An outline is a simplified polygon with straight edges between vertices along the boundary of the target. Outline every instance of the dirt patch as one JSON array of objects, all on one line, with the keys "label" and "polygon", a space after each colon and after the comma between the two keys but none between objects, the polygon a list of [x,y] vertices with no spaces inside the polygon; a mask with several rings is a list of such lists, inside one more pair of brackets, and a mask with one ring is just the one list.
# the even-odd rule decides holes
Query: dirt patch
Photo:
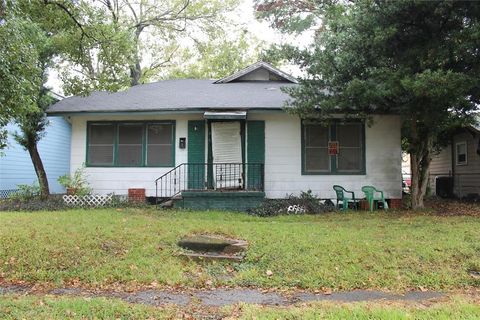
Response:
[{"label": "dirt patch", "polygon": [[459,215],[476,216],[480,217],[480,203],[464,201],[451,199],[433,198],[425,199],[425,204],[426,208],[432,209],[435,214],[445,216],[455,216]]}]

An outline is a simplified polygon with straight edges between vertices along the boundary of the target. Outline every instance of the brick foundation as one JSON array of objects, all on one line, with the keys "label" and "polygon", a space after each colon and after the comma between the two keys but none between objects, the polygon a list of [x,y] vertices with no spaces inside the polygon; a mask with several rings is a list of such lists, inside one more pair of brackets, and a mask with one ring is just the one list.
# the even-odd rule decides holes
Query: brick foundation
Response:
[{"label": "brick foundation", "polygon": [[389,208],[394,209],[400,209],[402,206],[402,199],[389,199],[388,204],[389,202]]},{"label": "brick foundation", "polygon": [[130,188],[132,189],[128,189],[128,197],[129,201],[134,202],[145,202],[146,199],[145,190],[144,188]]}]

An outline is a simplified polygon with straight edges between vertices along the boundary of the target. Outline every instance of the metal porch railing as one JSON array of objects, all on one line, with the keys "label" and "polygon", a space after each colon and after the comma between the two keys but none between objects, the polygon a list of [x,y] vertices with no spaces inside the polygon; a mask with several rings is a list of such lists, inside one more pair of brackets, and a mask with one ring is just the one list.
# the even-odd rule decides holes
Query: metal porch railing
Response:
[{"label": "metal porch railing", "polygon": [[184,191],[217,190],[236,190],[259,191],[264,191],[264,163],[215,163],[211,164],[205,163],[182,163],[155,180],[157,204],[159,199],[169,199]]}]

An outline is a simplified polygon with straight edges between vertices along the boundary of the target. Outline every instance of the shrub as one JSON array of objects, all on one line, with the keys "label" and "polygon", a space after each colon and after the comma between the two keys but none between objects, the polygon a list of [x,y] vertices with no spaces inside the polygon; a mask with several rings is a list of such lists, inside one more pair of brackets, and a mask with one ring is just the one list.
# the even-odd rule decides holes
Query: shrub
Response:
[{"label": "shrub", "polygon": [[34,197],[27,199],[16,198],[12,198],[0,201],[0,211],[51,211],[64,210],[69,207],[66,206],[61,196],[59,195],[53,195],[43,200],[38,197]]},{"label": "shrub", "polygon": [[32,199],[36,197],[40,194],[40,187],[38,183],[34,181],[34,183],[30,185],[26,184],[20,184],[16,186],[18,190],[9,196],[10,199],[23,201],[27,201]]},{"label": "shrub", "polygon": [[71,177],[70,173],[59,177],[57,180],[59,183],[61,185],[67,189],[71,189],[75,195],[83,196],[88,194],[92,191],[86,179],[85,172],[85,167],[83,166],[77,169]]},{"label": "shrub", "polygon": [[284,214],[302,214],[306,213],[311,214],[315,214],[334,211],[335,209],[334,204],[321,203],[319,198],[312,194],[311,189],[306,192],[302,192],[299,196],[290,195],[283,199],[267,199],[258,207],[248,211],[249,214],[259,216],[274,216]]}]

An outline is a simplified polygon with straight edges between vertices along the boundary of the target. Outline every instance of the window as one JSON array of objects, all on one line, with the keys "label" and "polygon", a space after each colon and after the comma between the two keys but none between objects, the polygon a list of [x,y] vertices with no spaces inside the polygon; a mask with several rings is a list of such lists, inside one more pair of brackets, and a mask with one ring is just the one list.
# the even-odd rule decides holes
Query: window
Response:
[{"label": "window", "polygon": [[305,171],[312,172],[330,172],[330,158],[328,155],[328,141],[330,140],[329,127],[318,125],[305,125]]},{"label": "window", "polygon": [[118,165],[123,166],[140,166],[142,163],[142,150],[143,128],[143,124],[118,124],[118,138],[117,157],[117,161]]},{"label": "window", "polygon": [[[364,125],[360,122],[348,122],[344,123],[336,122],[326,126],[318,123],[309,123],[307,122],[303,124],[302,141],[303,148],[302,153],[302,174],[365,174],[365,164]],[[329,150],[329,142],[334,144],[338,143],[338,153],[335,148]]]},{"label": "window", "polygon": [[174,122],[171,121],[167,122],[151,122],[146,123],[140,122],[89,122],[87,126],[87,166],[93,166],[141,167],[149,166],[158,167],[168,167],[174,165]]},{"label": "window", "polygon": [[467,145],[466,141],[462,141],[464,142],[460,142],[456,143],[456,165],[466,165],[467,163]]},{"label": "window", "polygon": [[114,153],[114,125],[110,124],[93,124],[89,126],[88,134],[89,138],[87,163],[99,165],[113,165]]},{"label": "window", "polygon": [[171,161],[172,155],[172,151],[173,131],[171,125],[165,124],[149,124],[147,127],[147,165],[154,166],[167,166]]},{"label": "window", "polygon": [[363,149],[362,145],[363,139],[363,125],[360,123],[351,123],[347,124],[336,124],[336,139],[339,143],[339,151],[337,156],[337,172],[354,173],[362,171],[363,167]]}]

